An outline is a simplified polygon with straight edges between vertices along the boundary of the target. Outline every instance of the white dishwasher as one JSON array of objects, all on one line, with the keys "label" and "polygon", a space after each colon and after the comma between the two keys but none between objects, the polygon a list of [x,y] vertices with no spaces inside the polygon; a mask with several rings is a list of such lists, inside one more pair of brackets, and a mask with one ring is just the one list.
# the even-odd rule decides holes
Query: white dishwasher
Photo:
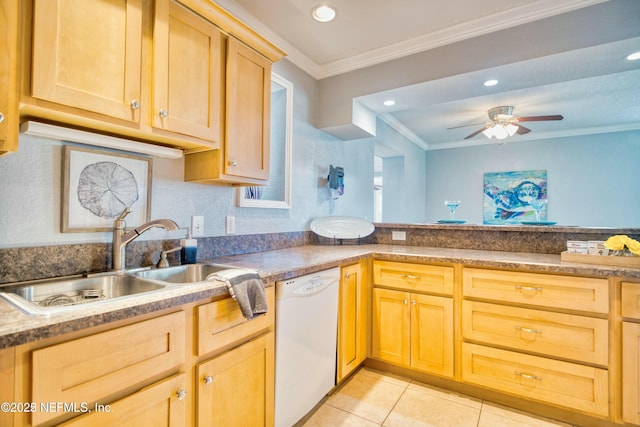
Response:
[{"label": "white dishwasher", "polygon": [[291,427],[313,408],[335,384],[338,296],[340,273],[339,267],[288,280],[276,282],[275,395],[275,427]]}]

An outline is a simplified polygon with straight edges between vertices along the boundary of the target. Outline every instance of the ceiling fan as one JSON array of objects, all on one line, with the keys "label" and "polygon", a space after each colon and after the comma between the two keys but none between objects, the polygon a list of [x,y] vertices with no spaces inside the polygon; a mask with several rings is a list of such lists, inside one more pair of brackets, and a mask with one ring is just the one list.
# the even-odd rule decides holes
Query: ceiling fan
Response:
[{"label": "ceiling fan", "polygon": [[[488,115],[491,122],[486,123],[484,127],[476,131],[464,138],[465,140],[472,138],[481,132],[490,139],[494,137],[498,139],[504,139],[517,133],[521,135],[531,132],[531,130],[521,125],[520,122],[547,121],[554,121],[561,120],[565,117],[558,115],[532,116],[515,118],[512,113],[514,108],[513,106],[498,106],[488,110]],[[454,129],[469,126],[475,126],[483,123],[477,123],[473,124],[465,125],[449,128],[447,129]]]}]

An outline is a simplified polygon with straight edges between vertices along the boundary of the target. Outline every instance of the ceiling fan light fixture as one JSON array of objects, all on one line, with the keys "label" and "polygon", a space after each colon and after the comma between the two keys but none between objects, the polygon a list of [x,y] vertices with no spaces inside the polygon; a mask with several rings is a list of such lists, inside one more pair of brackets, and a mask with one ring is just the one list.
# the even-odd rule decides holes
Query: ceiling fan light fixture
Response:
[{"label": "ceiling fan light fixture", "polygon": [[319,22],[326,23],[331,21],[335,18],[337,13],[335,8],[326,4],[322,4],[313,8],[312,15],[313,19]]}]

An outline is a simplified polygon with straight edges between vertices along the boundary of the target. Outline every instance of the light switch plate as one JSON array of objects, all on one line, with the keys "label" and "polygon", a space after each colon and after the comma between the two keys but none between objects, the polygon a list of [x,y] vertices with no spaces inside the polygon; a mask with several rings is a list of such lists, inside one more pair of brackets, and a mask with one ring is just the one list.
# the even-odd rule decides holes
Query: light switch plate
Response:
[{"label": "light switch plate", "polygon": [[231,234],[235,234],[235,217],[233,216],[228,216],[226,217],[226,221],[225,230],[227,235]]},{"label": "light switch plate", "polygon": [[191,220],[191,233],[192,237],[200,237],[204,236],[204,217],[202,216],[192,216]]}]

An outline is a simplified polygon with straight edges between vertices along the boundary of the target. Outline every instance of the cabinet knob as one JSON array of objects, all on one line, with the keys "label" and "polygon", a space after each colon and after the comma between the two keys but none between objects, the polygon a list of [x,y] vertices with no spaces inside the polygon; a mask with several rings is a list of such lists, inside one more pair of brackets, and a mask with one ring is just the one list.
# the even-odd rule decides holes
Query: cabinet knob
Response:
[{"label": "cabinet knob", "polygon": [[0,123],[2,123],[3,122],[5,118],[4,114],[0,112]]},{"label": "cabinet knob", "polygon": [[136,110],[140,108],[140,105],[138,101],[136,100],[132,100],[130,104],[132,109]]},{"label": "cabinet knob", "polygon": [[416,300],[412,300],[411,304],[415,306],[417,305],[417,301]]},{"label": "cabinet knob", "polygon": [[403,304],[407,305],[408,304],[408,300],[407,299],[403,299]]},{"label": "cabinet knob", "polygon": [[184,400],[186,396],[187,392],[186,390],[182,389],[180,389],[176,394],[178,400]]},{"label": "cabinet knob", "polygon": [[230,166],[238,166],[238,162],[236,161],[229,161]]},{"label": "cabinet knob", "polygon": [[213,377],[209,375],[204,377],[203,381],[205,385],[211,385],[213,382]]},{"label": "cabinet knob", "polygon": [[159,112],[160,117],[165,118],[168,116],[168,113],[166,109],[160,109]]}]

